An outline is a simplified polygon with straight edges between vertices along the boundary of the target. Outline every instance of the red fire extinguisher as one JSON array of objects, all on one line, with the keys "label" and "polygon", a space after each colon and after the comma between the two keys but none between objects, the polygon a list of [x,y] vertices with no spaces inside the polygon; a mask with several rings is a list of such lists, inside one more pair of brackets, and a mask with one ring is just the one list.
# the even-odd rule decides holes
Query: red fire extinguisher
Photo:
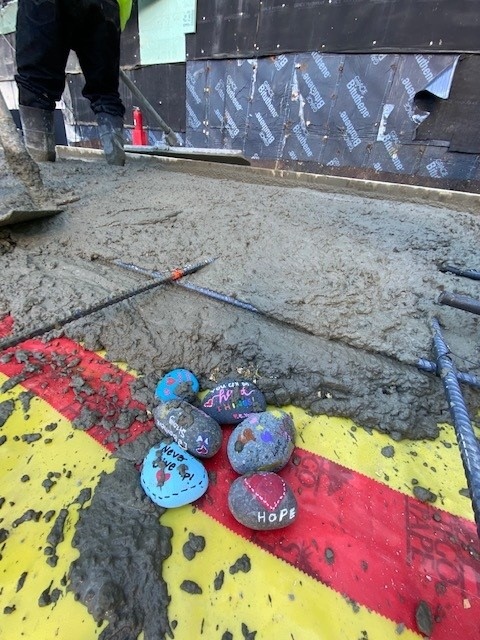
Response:
[{"label": "red fire extinguisher", "polygon": [[133,145],[138,146],[147,146],[147,134],[143,126],[143,116],[141,110],[137,107],[133,107],[133,122],[132,141]]}]

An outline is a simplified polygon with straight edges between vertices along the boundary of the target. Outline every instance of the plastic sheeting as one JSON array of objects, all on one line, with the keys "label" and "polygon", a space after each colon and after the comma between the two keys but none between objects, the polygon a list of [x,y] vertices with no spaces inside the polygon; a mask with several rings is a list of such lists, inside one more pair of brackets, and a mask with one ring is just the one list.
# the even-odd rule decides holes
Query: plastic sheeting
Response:
[{"label": "plastic sheeting", "polygon": [[[227,510],[227,492],[234,475],[223,450],[207,463],[212,481],[206,495],[195,504],[165,512],[161,522],[173,529],[173,553],[162,568],[171,598],[169,613],[175,639],[209,638],[299,640],[422,638],[430,615],[433,640],[458,640],[480,637],[480,548],[453,428],[443,425],[437,441],[395,442],[379,432],[362,430],[346,419],[309,416],[290,406],[298,434],[296,451],[281,474],[293,488],[298,502],[297,522],[285,529],[257,533],[238,524]],[[64,638],[83,640],[98,637],[102,630],[66,589],[68,568],[78,553],[70,544],[81,505],[74,502],[82,488],[94,488],[100,473],[112,471],[112,434],[95,425],[87,432],[75,430],[71,424],[81,410],[72,379],[78,366],[90,385],[89,403],[115,411],[114,394],[124,407],[137,404],[128,397],[131,374],[65,338],[45,344],[36,339],[23,344],[19,357],[0,361],[0,402],[15,407],[0,429],[0,518],[2,588],[0,592],[0,628],[5,639]],[[47,521],[48,512],[69,509],[63,540],[57,546],[58,563],[48,563],[45,549],[53,521]],[[188,561],[182,550],[190,534],[205,536],[206,548]],[[18,384],[28,351],[35,351],[37,367]],[[153,425],[135,424],[122,436],[126,442]],[[189,593],[180,588],[185,579],[198,584],[198,593]]]},{"label": "plastic sheeting", "polygon": [[355,55],[325,54],[315,52],[242,60],[188,62],[186,90],[187,110],[187,144],[196,147],[221,147],[241,149],[247,157],[267,161],[306,163],[316,167],[353,167],[373,172],[458,180],[478,178],[478,156],[448,152],[448,141],[438,140],[419,141],[415,139],[417,127],[429,117],[428,111],[416,106],[415,99],[417,94],[431,89],[445,93],[454,79],[454,72],[458,57],[453,55]]}]

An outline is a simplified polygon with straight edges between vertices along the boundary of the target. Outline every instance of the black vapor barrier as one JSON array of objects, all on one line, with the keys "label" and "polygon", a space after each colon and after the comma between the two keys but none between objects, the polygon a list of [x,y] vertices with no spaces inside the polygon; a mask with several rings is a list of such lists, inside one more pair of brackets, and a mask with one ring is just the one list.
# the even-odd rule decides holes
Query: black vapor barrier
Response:
[{"label": "black vapor barrier", "polygon": [[464,62],[454,55],[396,55],[392,54],[358,55],[324,54],[312,52],[257,59],[187,62],[186,95],[187,127],[186,142],[187,146],[241,149],[246,156],[269,165],[283,166],[318,172],[321,167],[356,168],[356,176],[381,174],[459,181],[474,181],[480,178],[480,158],[476,154],[450,152],[448,139],[416,140],[418,127],[429,120],[429,112],[415,103],[416,96],[422,92],[437,96],[446,102],[459,65]]},{"label": "black vapor barrier", "polygon": [[456,69],[448,99],[430,92],[420,92],[416,97],[416,106],[429,112],[429,116],[418,128],[416,138],[420,140],[442,140],[448,142],[450,151],[473,153],[480,153],[480,129],[478,122],[480,111],[480,56],[474,55],[461,58]]},{"label": "black vapor barrier", "polygon": [[258,57],[282,53],[319,50],[324,53],[329,52],[343,53],[394,52],[430,53],[437,52],[480,52],[480,14],[478,0],[262,0],[197,0],[197,32],[187,36],[188,60],[221,58]]}]

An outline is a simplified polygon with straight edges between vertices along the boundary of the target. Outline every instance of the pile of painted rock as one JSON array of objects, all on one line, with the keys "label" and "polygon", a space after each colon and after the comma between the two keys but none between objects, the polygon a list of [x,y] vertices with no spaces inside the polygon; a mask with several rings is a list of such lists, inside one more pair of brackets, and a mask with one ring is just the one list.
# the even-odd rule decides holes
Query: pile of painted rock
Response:
[{"label": "pile of painted rock", "polygon": [[197,500],[205,493],[208,487],[208,474],[200,459],[213,457],[220,449],[223,437],[222,426],[228,425],[235,426],[228,439],[227,448],[228,460],[239,477],[234,480],[229,490],[228,503],[231,512],[237,521],[250,528],[260,530],[278,529],[292,523],[296,519],[297,505],[293,491],[278,473],[290,460],[295,444],[295,427],[290,415],[280,410],[267,411],[264,394],[251,381],[234,379],[221,382],[208,392],[202,400],[198,399],[199,383],[193,373],[185,369],[175,369],[162,378],[157,386],[155,394],[159,403],[153,412],[155,423],[162,434],[163,440],[149,451],[143,463],[140,479],[143,489],[153,502],[165,508],[179,507]]}]

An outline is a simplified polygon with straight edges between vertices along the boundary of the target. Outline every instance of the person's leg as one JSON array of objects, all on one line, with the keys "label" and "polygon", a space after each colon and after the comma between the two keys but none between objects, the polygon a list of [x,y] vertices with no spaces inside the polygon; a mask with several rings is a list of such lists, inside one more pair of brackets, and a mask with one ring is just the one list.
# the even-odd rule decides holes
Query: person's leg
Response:
[{"label": "person's leg", "polygon": [[19,0],[17,15],[16,38],[16,55],[17,73],[15,77],[19,94],[19,108],[26,148],[36,161],[51,161],[55,159],[54,115],[55,103],[62,96],[65,80],[65,68],[69,51],[61,23],[61,17],[57,0]]},{"label": "person's leg", "polygon": [[74,45],[85,79],[85,85],[82,93],[90,101],[92,110],[96,114],[103,112],[123,117],[125,110],[119,94],[120,40],[121,34],[120,30],[119,9],[117,0],[82,0],[85,8],[82,28],[75,39]]},{"label": "person's leg", "polygon": [[84,0],[85,9],[83,26],[73,44],[85,78],[85,86],[82,93],[89,100],[97,121],[99,134],[107,160],[110,164],[123,165],[125,161],[123,129],[123,118],[125,110],[119,94],[120,34],[119,8],[117,0]]}]

